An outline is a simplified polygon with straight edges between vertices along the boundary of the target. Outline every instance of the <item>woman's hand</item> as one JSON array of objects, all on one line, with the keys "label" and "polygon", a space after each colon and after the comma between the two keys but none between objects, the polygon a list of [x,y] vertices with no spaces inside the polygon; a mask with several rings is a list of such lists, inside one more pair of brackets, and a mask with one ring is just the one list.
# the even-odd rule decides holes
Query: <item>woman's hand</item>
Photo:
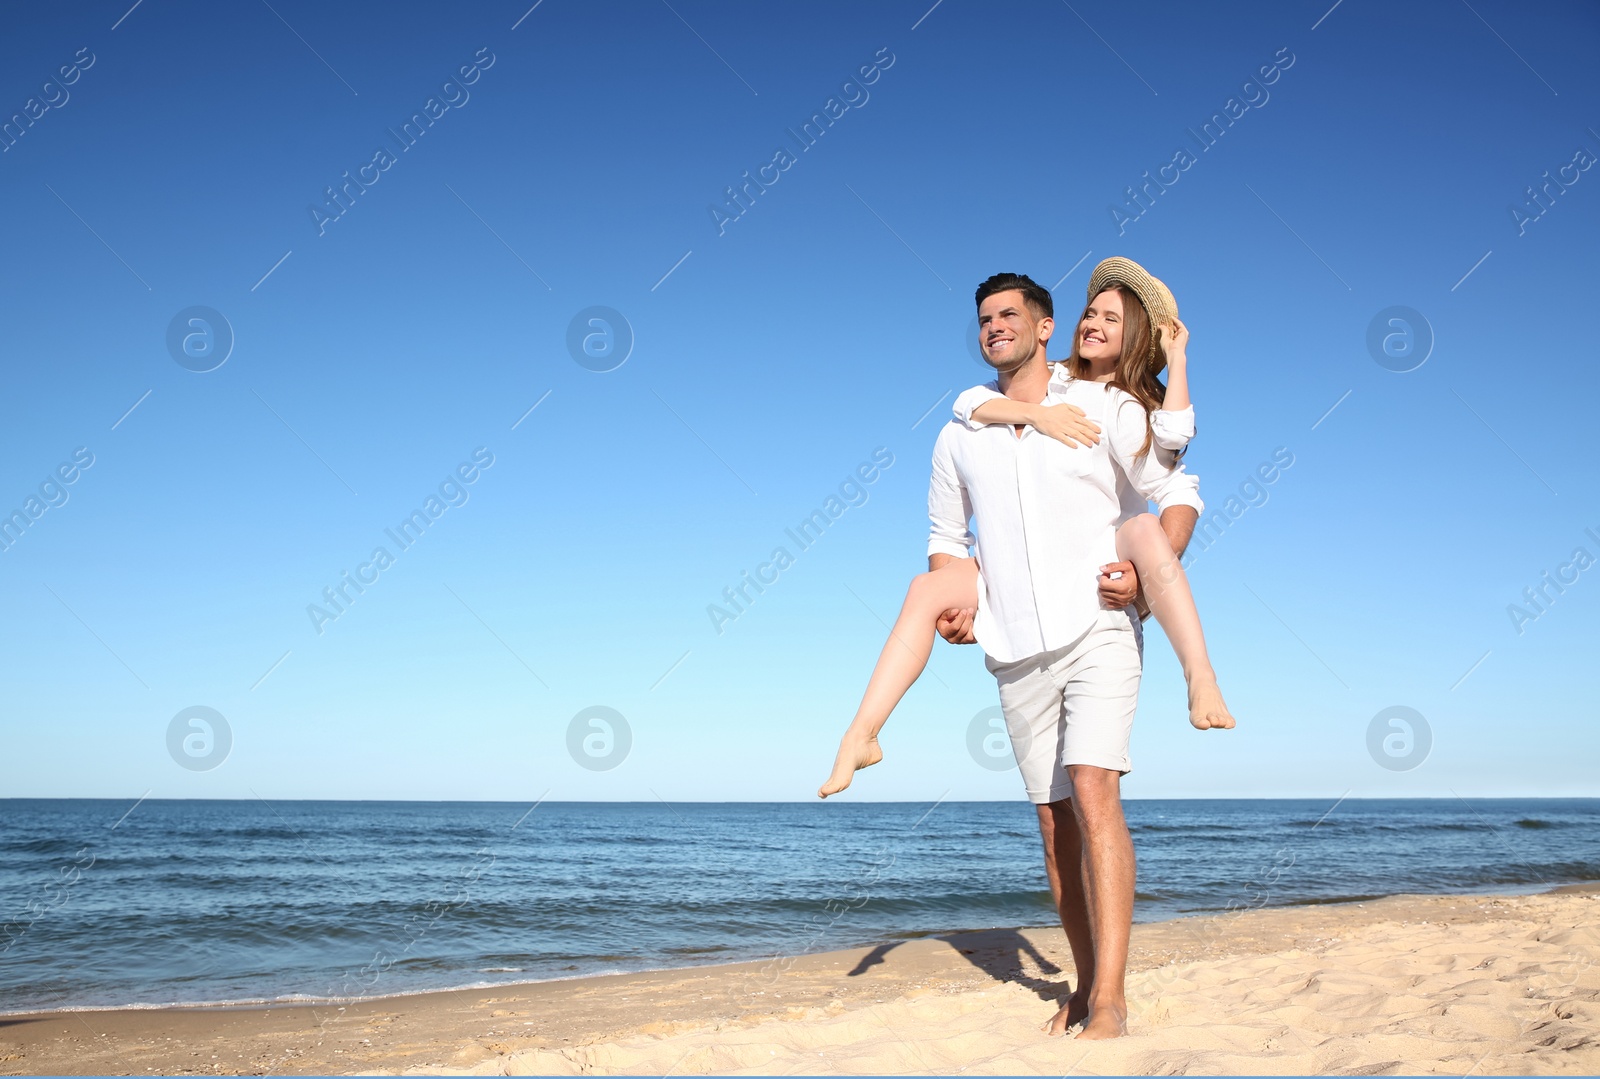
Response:
[{"label": "woman's hand", "polygon": [[1159,338],[1169,366],[1186,362],[1186,349],[1189,339],[1189,332],[1181,321],[1174,318],[1170,324],[1161,328],[1159,332]]},{"label": "woman's hand", "polygon": [[1033,426],[1042,433],[1058,440],[1070,447],[1077,447],[1082,444],[1090,447],[1098,443],[1101,431],[1099,426],[1087,419],[1084,411],[1072,404],[1040,405],[1033,421]]},{"label": "woman's hand", "polygon": [[1186,350],[1190,333],[1181,321],[1174,318],[1169,325],[1162,327],[1159,338],[1167,358],[1167,372],[1166,389],[1161,408],[1168,411],[1181,412],[1191,407],[1187,377]]},{"label": "woman's hand", "polygon": [[1160,341],[1162,341],[1162,351],[1166,353],[1166,361],[1168,365],[1185,362],[1189,357],[1189,328],[1177,319],[1173,319],[1170,324],[1160,329]]}]

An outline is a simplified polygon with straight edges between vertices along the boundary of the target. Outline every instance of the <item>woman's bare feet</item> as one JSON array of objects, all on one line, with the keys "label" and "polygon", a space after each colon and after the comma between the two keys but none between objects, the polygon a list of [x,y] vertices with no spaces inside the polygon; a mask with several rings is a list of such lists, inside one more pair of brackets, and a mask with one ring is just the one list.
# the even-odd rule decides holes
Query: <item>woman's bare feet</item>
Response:
[{"label": "woman's bare feet", "polygon": [[1127,1035],[1126,1009],[1107,1005],[1091,1009],[1083,1028],[1076,1037],[1087,1040],[1102,1040],[1120,1037]]},{"label": "woman's bare feet", "polygon": [[1229,712],[1217,683],[1214,679],[1196,679],[1189,687],[1190,722],[1196,729],[1226,729],[1235,727],[1235,720]]},{"label": "woman's bare feet", "polygon": [[1081,989],[1070,996],[1062,1005],[1054,1017],[1041,1029],[1049,1036],[1056,1037],[1065,1035],[1070,1028],[1084,1021],[1089,1012],[1087,993]]},{"label": "woman's bare feet", "polygon": [[849,786],[856,771],[878,763],[883,759],[883,754],[875,736],[859,736],[847,733],[842,740],[831,776],[818,791],[819,797],[824,798],[842,791]]}]

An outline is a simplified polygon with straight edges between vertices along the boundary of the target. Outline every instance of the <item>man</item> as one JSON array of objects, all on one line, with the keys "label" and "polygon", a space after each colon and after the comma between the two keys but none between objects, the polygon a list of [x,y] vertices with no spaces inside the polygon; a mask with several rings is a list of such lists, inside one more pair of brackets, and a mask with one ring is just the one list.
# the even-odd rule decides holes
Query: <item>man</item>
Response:
[{"label": "man", "polygon": [[937,436],[930,487],[930,571],[977,548],[981,572],[977,611],[945,612],[938,632],[953,643],[980,642],[999,685],[1002,707],[1029,798],[1036,804],[1050,885],[1078,972],[1077,988],[1045,1029],[1058,1035],[1082,1020],[1082,1038],[1110,1038],[1126,1033],[1125,969],[1133,906],[1135,862],[1120,799],[1120,778],[1129,768],[1127,749],[1141,672],[1142,631],[1131,604],[1139,588],[1132,564],[1115,562],[1115,533],[1127,487],[1160,507],[1162,526],[1177,553],[1185,548],[1201,508],[1196,479],[1153,452],[1138,455],[1146,436],[1143,407],[1097,383],[1072,383],[1065,392],[1050,393],[1046,345],[1054,330],[1052,297],[1024,275],[998,274],[977,290],[980,343],[985,359],[997,370],[999,392],[1017,401],[1076,404],[1105,432],[1098,444],[1070,447],[1029,427],[975,427],[952,421]]}]

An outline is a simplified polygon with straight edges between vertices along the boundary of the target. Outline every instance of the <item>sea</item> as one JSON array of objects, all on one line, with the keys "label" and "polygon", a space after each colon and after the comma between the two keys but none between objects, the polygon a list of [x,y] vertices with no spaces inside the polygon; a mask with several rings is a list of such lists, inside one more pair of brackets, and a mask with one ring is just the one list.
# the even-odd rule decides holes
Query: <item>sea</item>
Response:
[{"label": "sea", "polygon": [[[349,999],[780,957],[983,928],[1054,924],[1033,807],[1023,802],[867,803],[581,803],[0,799],[0,1012]],[[1137,800],[1124,803],[1138,858],[1138,922],[1262,907],[1327,904],[1401,893],[1521,893],[1600,878],[1600,799],[1456,800]]]}]

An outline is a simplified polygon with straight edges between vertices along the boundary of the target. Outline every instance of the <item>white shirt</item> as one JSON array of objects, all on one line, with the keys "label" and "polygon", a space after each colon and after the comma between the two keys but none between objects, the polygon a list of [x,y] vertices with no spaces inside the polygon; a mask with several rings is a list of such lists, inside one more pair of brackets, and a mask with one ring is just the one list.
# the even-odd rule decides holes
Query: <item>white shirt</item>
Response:
[{"label": "white shirt", "polygon": [[1044,404],[1073,403],[1102,428],[1102,440],[1094,447],[1070,447],[1027,426],[1019,437],[1009,424],[972,427],[952,419],[941,431],[934,446],[929,494],[930,552],[965,557],[974,547],[980,562],[979,601],[973,632],[987,654],[999,662],[1014,662],[1070,643],[1089,629],[1100,610],[1098,595],[1099,566],[1116,561],[1114,531],[1127,508],[1118,487],[1130,491],[1142,512],[1145,500],[1155,500],[1161,510],[1182,504],[1203,512],[1197,478],[1154,451],[1136,458],[1146,436],[1146,411],[1134,397],[1105,383],[1072,380],[1050,385]]},{"label": "white shirt", "polygon": [[[1170,468],[1177,461],[1176,452],[1184,449],[1196,434],[1193,405],[1181,410],[1154,410],[1149,413],[1153,444],[1165,453],[1156,454],[1162,464]],[[964,390],[955,400],[953,410],[955,418],[974,431],[986,425],[971,418],[977,408],[988,401],[1003,398],[996,380]],[[1119,470],[1117,488],[1121,510],[1117,525],[1139,514],[1148,512],[1148,501],[1134,490]],[[1050,363],[1049,391],[1063,391],[1074,380],[1064,363]]]}]

